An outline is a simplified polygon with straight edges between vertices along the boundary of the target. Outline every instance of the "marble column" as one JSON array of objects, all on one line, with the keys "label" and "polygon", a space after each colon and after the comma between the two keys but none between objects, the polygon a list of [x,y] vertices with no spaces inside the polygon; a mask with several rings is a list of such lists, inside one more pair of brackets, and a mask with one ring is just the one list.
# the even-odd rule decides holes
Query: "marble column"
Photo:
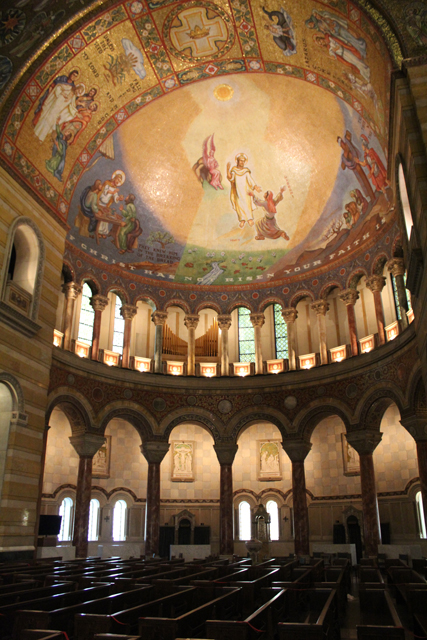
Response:
[{"label": "marble column", "polygon": [[362,499],[363,527],[365,554],[366,557],[378,555],[378,546],[381,542],[380,524],[373,458],[373,452],[381,440],[383,434],[378,431],[368,430],[360,430],[351,432],[346,434],[347,440],[352,447],[358,452],[360,460],[360,475]]},{"label": "marble column", "polygon": [[355,289],[350,288],[341,292],[338,297],[346,306],[350,340],[351,348],[351,352],[352,356],[358,355],[358,346],[357,331],[355,313],[354,306],[359,297],[359,292]]},{"label": "marble column", "polygon": [[160,465],[170,446],[168,442],[146,442],[141,445],[141,451],[148,463],[146,510],[145,545],[145,556],[150,557],[159,553],[160,508]]},{"label": "marble column", "polygon": [[187,375],[191,376],[195,376],[195,332],[199,321],[199,317],[196,313],[195,315],[186,315],[184,319],[184,323],[188,330],[188,343],[187,366]]},{"label": "marble column", "polygon": [[72,330],[75,302],[77,296],[81,294],[82,288],[74,282],[70,282],[63,285],[63,291],[65,295],[64,329],[64,339],[63,344],[65,350],[71,350],[71,345]]},{"label": "marble column", "polygon": [[295,554],[298,556],[309,555],[309,523],[306,491],[304,461],[310,451],[312,446],[311,442],[301,441],[284,441],[282,444],[283,448],[289,457],[292,463],[292,484],[293,500],[294,522],[294,536]]},{"label": "marble column", "polygon": [[101,325],[102,313],[107,306],[109,301],[107,297],[98,294],[90,298],[90,303],[94,311],[94,322],[93,327],[92,340],[91,359],[97,361],[99,354],[99,346]]},{"label": "marble column", "polygon": [[163,328],[168,316],[167,312],[155,311],[151,317],[152,321],[155,325],[155,339],[154,362],[154,373],[162,373],[162,358],[163,336]]},{"label": "marble column", "polygon": [[132,321],[135,316],[137,312],[137,307],[133,305],[127,304],[123,304],[120,310],[120,314],[121,314],[124,320],[124,334],[123,343],[122,364],[122,368],[129,368],[130,346],[131,339]]},{"label": "marble column", "polygon": [[311,309],[316,312],[318,326],[319,340],[319,347],[321,364],[328,364],[328,355],[326,333],[326,314],[329,309],[329,304],[324,300],[318,300],[311,304]]},{"label": "marble column", "polygon": [[424,515],[426,528],[427,530],[427,411],[424,410],[422,415],[407,416],[401,419],[401,424],[403,425],[416,441],[419,477],[424,510]]},{"label": "marble column", "polygon": [[231,555],[234,553],[233,530],[233,495],[232,464],[239,445],[232,443],[217,443],[214,447],[220,466],[220,555]]},{"label": "marble column", "polygon": [[386,283],[384,276],[378,275],[373,275],[366,280],[366,287],[373,293],[376,317],[378,330],[379,344],[382,345],[386,343],[385,332],[385,324],[384,315],[381,296],[381,292]]},{"label": "marble column", "polygon": [[72,436],[68,439],[79,456],[79,462],[77,482],[74,528],[73,544],[76,548],[76,557],[87,557],[88,545],[89,512],[90,506],[92,478],[92,461],[95,454],[105,442],[105,437],[99,435],[86,433],[81,435]]},{"label": "marble column", "polygon": [[282,316],[287,326],[288,348],[288,354],[289,370],[296,370],[296,339],[295,322],[298,316],[298,313],[296,309],[291,307],[292,308],[282,309]]},{"label": "marble column", "polygon": [[265,317],[263,313],[251,313],[250,318],[251,322],[254,329],[255,353],[255,374],[259,375],[263,373],[262,343],[261,342],[261,329],[265,322]]},{"label": "marble column", "polygon": [[391,273],[395,280],[397,294],[400,310],[401,320],[401,325],[404,330],[408,325],[408,320],[406,313],[408,310],[408,304],[406,295],[406,291],[404,279],[405,269],[403,258],[392,258],[387,264],[387,270]]},{"label": "marble column", "polygon": [[231,325],[231,315],[218,315],[217,320],[219,329],[221,330],[221,376],[229,376],[229,358],[228,335],[229,329]]}]

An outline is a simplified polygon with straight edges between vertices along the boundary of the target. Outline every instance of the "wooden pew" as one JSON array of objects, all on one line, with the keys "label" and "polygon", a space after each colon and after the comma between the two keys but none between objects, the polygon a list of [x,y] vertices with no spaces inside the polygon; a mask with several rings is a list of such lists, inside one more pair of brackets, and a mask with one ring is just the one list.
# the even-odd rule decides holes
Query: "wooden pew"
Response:
[{"label": "wooden pew", "polygon": [[[15,590],[10,593],[4,593],[0,594],[0,614],[2,611],[2,607],[6,607],[10,605],[21,603],[26,603],[32,600],[38,600],[44,598],[48,598],[55,595],[66,593],[72,591],[76,591],[76,583],[70,582],[66,582],[62,583],[57,583],[49,587],[40,587],[36,588]],[[24,585],[27,583],[21,583]]]},{"label": "wooden pew", "polygon": [[427,589],[427,582],[415,571],[406,566],[407,567],[390,567],[387,571],[390,586],[392,587],[392,591],[396,598],[397,602],[402,602],[408,604],[408,591],[416,589]]},{"label": "wooden pew", "polygon": [[326,588],[335,589],[337,592],[337,600],[339,613],[342,618],[345,615],[347,604],[348,585],[346,577],[346,567],[332,567],[324,568],[323,580],[320,582],[314,582],[314,588]]},{"label": "wooden pew", "polygon": [[382,575],[379,569],[370,567],[360,567],[359,574],[359,582],[360,580],[359,588],[370,589],[374,589],[376,588],[381,589],[385,589],[385,583]]},{"label": "wooden pew", "polygon": [[309,589],[314,585],[312,567],[308,566],[303,569],[303,567],[295,567],[292,571],[291,575],[294,579],[293,580],[272,582],[271,586],[283,589],[287,589],[289,592],[287,597],[288,599],[289,607],[293,610],[297,610],[304,606],[305,598],[305,592]]},{"label": "wooden pew", "polygon": [[245,616],[249,615],[255,608],[256,606],[260,604],[261,589],[268,587],[270,587],[274,579],[279,575],[280,568],[269,570],[263,570],[259,576],[259,570],[254,573],[260,577],[250,580],[238,580],[233,582],[233,586],[240,587],[242,591],[241,597],[243,612]]},{"label": "wooden pew", "polygon": [[378,640],[379,638],[404,640],[405,633],[389,593],[385,590],[377,589],[363,589],[359,591],[360,607],[361,624],[356,626],[358,640]]},{"label": "wooden pew", "polygon": [[205,637],[214,640],[254,640],[262,635],[262,637],[273,638],[276,625],[279,620],[283,619],[288,607],[286,590],[280,589],[269,588],[263,590],[263,595],[267,597],[267,601],[243,620],[206,620]]},{"label": "wooden pew", "polygon": [[74,634],[74,619],[76,615],[82,612],[93,613],[105,613],[110,614],[115,611],[120,610],[125,606],[136,605],[146,602],[151,599],[153,592],[153,588],[150,584],[144,587],[140,587],[134,590],[113,594],[104,593],[96,599],[86,599],[81,602],[77,602],[64,606],[43,611],[39,610],[23,610],[19,611],[16,617],[13,629],[13,637],[18,640],[21,630],[28,628],[45,628],[58,629],[66,632],[70,639]]},{"label": "wooden pew", "polygon": [[296,611],[292,609],[288,610],[287,621],[277,623],[277,634],[278,640],[317,640],[336,640],[340,637],[338,624],[337,601],[336,589],[310,589],[305,592],[306,598],[306,604],[304,608]]}]

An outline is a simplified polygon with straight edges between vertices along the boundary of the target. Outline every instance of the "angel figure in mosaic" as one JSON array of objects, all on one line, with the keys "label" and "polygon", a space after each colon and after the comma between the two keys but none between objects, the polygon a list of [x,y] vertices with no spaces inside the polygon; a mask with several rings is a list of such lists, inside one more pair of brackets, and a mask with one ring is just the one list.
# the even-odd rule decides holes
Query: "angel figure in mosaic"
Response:
[{"label": "angel figure in mosaic", "polygon": [[279,11],[268,11],[263,7],[263,12],[268,16],[270,23],[265,23],[265,29],[269,31],[272,35],[275,43],[283,52],[286,57],[296,53],[296,39],[291,16],[281,7]]},{"label": "angel figure in mosaic", "polygon": [[193,166],[193,170],[203,186],[204,181],[208,182],[215,190],[219,189],[223,190],[222,181],[222,176],[219,170],[219,165],[215,157],[215,153],[216,149],[214,141],[214,134],[213,134],[204,139],[202,151],[203,154]]}]

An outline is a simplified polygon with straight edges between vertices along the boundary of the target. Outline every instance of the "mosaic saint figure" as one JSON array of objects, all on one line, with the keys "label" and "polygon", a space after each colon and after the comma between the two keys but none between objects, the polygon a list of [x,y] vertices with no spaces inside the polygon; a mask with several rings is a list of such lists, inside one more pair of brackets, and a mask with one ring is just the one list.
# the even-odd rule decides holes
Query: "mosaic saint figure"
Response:
[{"label": "mosaic saint figure", "polygon": [[80,210],[85,217],[89,219],[88,226],[88,230],[89,234],[93,234],[96,229],[97,221],[96,216],[99,212],[98,197],[102,189],[102,181],[98,179],[93,184],[87,187],[83,190],[80,196]]},{"label": "mosaic saint figure", "polygon": [[57,179],[62,182],[62,177],[65,165],[66,155],[67,149],[71,139],[71,133],[66,133],[64,134],[57,123],[56,128],[55,135],[52,136],[53,140],[52,154],[50,159],[45,162],[46,169]]},{"label": "mosaic saint figure", "polygon": [[352,136],[350,131],[346,129],[344,139],[339,136],[337,137],[337,141],[342,150],[341,165],[342,170],[347,169],[353,171],[366,197],[367,197],[374,202],[375,196],[369,181],[359,162],[358,161],[361,153],[352,141]]},{"label": "mosaic saint figure", "polygon": [[43,142],[47,136],[55,130],[58,119],[63,111],[70,105],[76,92],[76,88],[75,81],[80,73],[76,70],[72,70],[68,76],[62,75],[56,77],[47,90],[40,99],[33,120],[34,132],[37,137]]},{"label": "mosaic saint figure", "polygon": [[363,77],[366,82],[370,82],[370,69],[357,49],[351,45],[344,42],[338,38],[337,38],[326,33],[323,35],[317,34],[313,36],[313,39],[316,44],[321,47],[328,50],[329,56],[339,61],[352,69],[354,73],[358,73]]},{"label": "mosaic saint figure", "polygon": [[387,189],[389,186],[389,182],[387,178],[387,172],[384,165],[376,151],[372,148],[370,148],[368,139],[363,133],[361,137],[364,156],[364,161],[357,159],[356,161],[359,165],[368,168],[368,177],[371,181],[376,191],[382,191],[387,199]]},{"label": "mosaic saint figure", "polygon": [[263,6],[263,12],[268,16],[270,23],[264,25],[266,30],[268,30],[272,35],[275,43],[283,52],[286,57],[296,53],[296,39],[291,17],[282,7],[279,11],[267,11]]},{"label": "mosaic saint figure", "polygon": [[254,226],[253,212],[255,208],[252,195],[253,191],[262,192],[261,187],[257,186],[252,178],[251,171],[245,165],[249,158],[244,153],[240,153],[235,157],[236,165],[231,169],[231,163],[227,163],[227,179],[231,182],[230,200],[233,208],[237,214],[240,228],[243,228],[247,221],[250,226]]},{"label": "mosaic saint figure", "polygon": [[[111,180],[106,180],[103,184],[98,200],[98,206],[105,215],[110,215],[110,209],[112,204],[124,200],[123,196],[119,194],[119,188],[125,183],[125,175],[123,171],[117,170],[112,175]],[[97,232],[102,236],[105,237],[109,234],[110,228],[110,224],[105,221],[101,221]]]},{"label": "mosaic saint figure", "polygon": [[282,186],[278,195],[274,198],[272,191],[267,191],[264,195],[264,200],[259,199],[252,193],[255,205],[264,209],[265,209],[265,216],[255,222],[257,234],[255,237],[256,240],[275,239],[282,237],[286,240],[290,240],[287,233],[279,228],[275,216],[277,211],[276,207],[279,202],[283,200],[283,194],[287,187]]},{"label": "mosaic saint figure", "polygon": [[119,230],[117,238],[119,249],[119,253],[132,252],[134,248],[132,248],[137,236],[142,233],[138,219],[137,220],[136,208],[134,204],[135,200],[135,196],[133,194],[129,194],[125,200],[125,206],[122,205],[119,207],[125,223]]},{"label": "mosaic saint figure", "polygon": [[321,33],[331,36],[356,50],[359,54],[361,58],[366,59],[367,49],[366,41],[361,37],[357,37],[349,30],[347,20],[339,16],[328,11],[321,11],[313,10],[311,16],[305,23],[308,28],[317,30]]}]

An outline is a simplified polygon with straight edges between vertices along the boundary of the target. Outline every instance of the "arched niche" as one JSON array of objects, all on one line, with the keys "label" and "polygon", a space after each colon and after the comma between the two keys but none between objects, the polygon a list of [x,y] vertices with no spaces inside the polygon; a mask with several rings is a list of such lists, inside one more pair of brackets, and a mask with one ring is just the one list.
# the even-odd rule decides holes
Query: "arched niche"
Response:
[{"label": "arched niche", "polygon": [[17,379],[10,374],[4,373],[0,373],[0,501],[3,495],[3,486],[6,468],[8,445],[11,431],[17,427],[25,427],[27,424],[27,416],[24,412],[24,402],[22,390]]}]

